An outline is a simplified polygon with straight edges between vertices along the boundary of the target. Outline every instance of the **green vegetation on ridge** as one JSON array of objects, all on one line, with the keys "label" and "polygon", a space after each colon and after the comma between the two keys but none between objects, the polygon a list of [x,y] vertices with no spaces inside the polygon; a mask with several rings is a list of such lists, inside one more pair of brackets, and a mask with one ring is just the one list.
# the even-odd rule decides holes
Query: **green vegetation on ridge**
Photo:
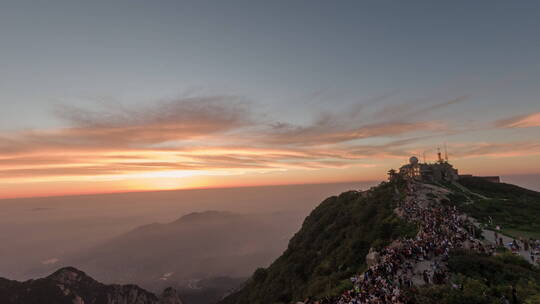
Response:
[{"label": "green vegetation on ridge", "polygon": [[[417,234],[416,226],[399,219],[392,210],[396,207],[396,187],[403,187],[402,180],[383,184],[370,190],[369,194],[351,191],[326,199],[307,217],[300,231],[292,238],[286,251],[267,269],[259,268],[242,289],[223,300],[222,304],[288,303],[310,297],[318,298],[337,295],[351,287],[350,277],[366,269],[365,258],[370,248],[379,248],[400,237],[411,237]],[[451,253],[448,263],[450,279],[448,283],[410,289],[412,300],[420,304],[434,304],[503,303],[506,298],[512,303],[514,296],[518,299],[517,303],[540,303],[540,270],[520,257],[505,252],[497,256],[490,256],[466,251],[456,250]],[[518,231],[521,235],[539,233],[540,225],[537,219],[540,212],[540,193],[503,183],[494,183],[477,178],[462,180],[457,184],[440,185],[452,191],[447,202],[485,223],[490,219],[507,231]]]},{"label": "green vegetation on ridge", "polygon": [[516,237],[520,236],[527,237],[540,238],[540,193],[513,185],[504,183],[493,183],[480,178],[468,178],[462,179],[458,182],[472,192],[482,196],[485,198],[473,197],[473,204],[467,204],[463,194],[456,194],[452,200],[453,202],[457,203],[462,211],[486,224],[492,219],[493,225],[500,225],[505,233]]},{"label": "green vegetation on ridge", "polygon": [[268,269],[258,269],[243,289],[225,299],[221,303],[249,304],[266,303],[285,303],[311,296],[337,295],[350,286],[350,277],[366,268],[365,257],[371,247],[381,247],[402,236],[409,237],[416,235],[416,226],[405,222],[392,213],[395,207],[395,183],[383,183],[370,191],[368,198],[358,191],[351,191],[326,199],[307,217],[300,231],[292,238],[286,251]]},{"label": "green vegetation on ridge", "polygon": [[481,304],[504,303],[501,299],[505,298],[511,303],[518,303],[535,304],[540,303],[540,270],[530,264],[520,257],[507,253],[497,256],[489,256],[467,251],[452,251],[448,264],[449,270],[453,275],[452,280],[453,284],[435,285],[420,288],[414,293],[415,303],[420,304]]},{"label": "green vegetation on ridge", "polygon": [[[476,304],[507,303],[516,303],[535,304],[540,303],[540,268],[532,265],[522,258],[507,251],[498,256],[489,256],[467,251],[456,250],[451,253],[448,265],[451,276],[451,284],[435,285],[419,288],[414,295],[415,303],[422,304]],[[509,184],[501,183],[495,183],[476,177],[460,179],[459,183],[466,189],[462,189],[456,185],[443,185],[454,192],[449,196],[451,203],[455,205],[462,211],[488,225],[492,221],[492,226],[500,225],[505,233],[515,236],[529,236],[540,237],[540,193]]]}]

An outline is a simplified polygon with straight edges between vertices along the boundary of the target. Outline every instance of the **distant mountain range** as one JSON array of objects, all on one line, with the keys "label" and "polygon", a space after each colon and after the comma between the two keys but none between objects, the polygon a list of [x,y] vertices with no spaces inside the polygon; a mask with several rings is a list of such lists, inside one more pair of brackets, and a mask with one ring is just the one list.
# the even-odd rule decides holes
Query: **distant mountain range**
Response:
[{"label": "distant mountain range", "polygon": [[107,285],[100,283],[87,275],[83,272],[72,267],[67,267],[59,270],[47,277],[39,279],[22,282],[14,281],[0,278],[0,303],[5,304],[41,304],[45,303],[64,304],[84,304],[88,303],[111,304],[127,303],[132,304],[183,304],[175,289],[168,288],[163,291],[162,295],[158,296],[135,285]]},{"label": "distant mountain range", "polygon": [[[107,242],[138,227],[152,223],[169,223],[186,214],[197,211],[219,210],[245,214],[273,214],[277,222],[281,216],[293,217],[297,221],[292,223],[291,234],[297,231],[305,217],[321,199],[334,193],[359,187],[369,187],[373,183],[339,183],[332,184],[275,186],[167,191],[125,193],[4,200],[0,200],[0,276],[24,281],[32,278],[46,276],[61,266],[75,266],[64,262],[82,252],[98,247]],[[95,274],[84,268],[80,268],[101,281]],[[42,267],[46,263],[51,267]]]},{"label": "distant mountain range", "polygon": [[268,265],[283,252],[289,239],[298,228],[302,215],[294,213],[277,213],[258,215],[248,215],[216,211],[207,211],[188,214],[172,222],[164,224],[156,223],[142,226],[88,250],[63,258],[53,264],[41,266],[39,273],[48,272],[59,266],[74,266],[85,271],[102,282],[134,283],[154,291],[173,285],[190,298],[190,303],[209,303],[218,299],[229,290],[239,285],[259,267]]},{"label": "distant mountain range", "polygon": [[[300,213],[247,214],[213,211],[190,213],[170,223],[144,225],[102,244],[42,266],[41,272],[62,265],[71,265],[84,270],[102,282],[135,283],[151,290],[147,291],[135,285],[104,285],[73,267],[62,268],[45,278],[23,282],[0,279],[0,304],[35,304],[39,303],[102,304],[180,304],[215,303],[221,299],[221,304],[287,303],[311,296],[333,296],[350,287],[349,277],[366,268],[366,255],[370,250],[387,244],[399,237],[412,236],[416,233],[416,226],[398,219],[394,204],[400,192],[395,189],[404,186],[391,183],[384,183],[365,192],[349,191],[326,199],[306,218],[300,230],[296,234]],[[504,183],[493,183],[480,178],[467,178],[452,184],[439,184],[449,195],[442,203],[451,205],[488,226],[493,226],[492,221],[501,226],[503,233],[519,236],[524,235],[537,236],[540,228],[536,219],[540,213],[540,193]],[[534,266],[509,254],[489,257],[467,252],[452,252],[448,268],[452,275],[463,275],[468,289],[480,283],[482,288],[491,290],[489,296],[493,298],[496,290],[507,290],[509,286],[516,286],[527,293],[540,300],[540,274]],[[421,297],[428,299],[424,303],[439,303],[440,297],[450,299],[453,293],[459,292],[448,284],[421,289]],[[173,285],[158,296],[151,292]],[[484,263],[487,270],[478,272],[475,266]],[[468,300],[473,299],[474,294],[462,295]],[[439,295],[434,291],[442,291],[446,294]],[[469,278],[482,278],[477,282]]]}]

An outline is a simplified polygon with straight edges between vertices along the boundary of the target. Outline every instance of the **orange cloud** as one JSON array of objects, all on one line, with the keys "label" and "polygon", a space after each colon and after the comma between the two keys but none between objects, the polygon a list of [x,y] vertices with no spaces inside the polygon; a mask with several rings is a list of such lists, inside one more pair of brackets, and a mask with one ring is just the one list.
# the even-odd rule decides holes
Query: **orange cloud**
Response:
[{"label": "orange cloud", "polygon": [[[197,176],[198,185],[209,186],[202,181],[203,176],[238,176],[248,174],[266,174],[297,170],[316,171],[347,170],[360,167],[371,168],[380,159],[396,162],[409,156],[419,141],[448,132],[449,127],[438,121],[424,119],[424,114],[463,101],[464,97],[422,107],[412,104],[398,119],[389,114],[370,116],[360,104],[344,110],[320,113],[310,123],[274,122],[269,116],[256,113],[248,101],[236,96],[212,96],[197,98],[188,98],[155,104],[151,107],[127,108],[118,105],[101,111],[94,111],[64,106],[56,109],[56,114],[69,124],[65,127],[49,130],[29,130],[0,134],[0,182],[23,188],[21,184],[63,184],[96,181],[114,184],[114,189],[123,188],[117,185],[139,185],[146,179],[150,188],[157,184],[178,185],[178,181]],[[515,149],[512,145],[493,147],[475,145],[468,148],[468,155],[484,155],[496,148],[498,153],[514,153]],[[138,180],[127,184],[126,180]]]},{"label": "orange cloud", "polygon": [[540,127],[540,112],[530,114],[517,116],[511,118],[498,121],[496,124],[498,127],[509,128],[519,128]]}]

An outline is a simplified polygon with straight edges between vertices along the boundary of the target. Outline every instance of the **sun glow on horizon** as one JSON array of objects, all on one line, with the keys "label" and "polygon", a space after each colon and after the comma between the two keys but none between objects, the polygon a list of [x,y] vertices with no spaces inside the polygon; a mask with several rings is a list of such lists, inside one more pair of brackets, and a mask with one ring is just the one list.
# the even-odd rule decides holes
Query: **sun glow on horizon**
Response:
[{"label": "sun glow on horizon", "polygon": [[[354,107],[338,110],[306,126],[281,123],[254,122],[252,117],[238,116],[239,109],[224,102],[223,98],[211,97],[205,99],[185,99],[159,105],[149,111],[144,109],[99,115],[91,111],[76,109],[74,119],[77,127],[64,127],[53,130],[27,130],[1,134],[0,149],[0,198],[137,191],[151,191],[198,188],[343,182],[354,180],[368,181],[385,179],[387,170],[398,167],[411,155],[433,150],[448,133],[454,132],[451,124],[427,118],[404,122],[391,116],[382,121],[376,117],[368,124]],[[537,114],[495,122],[493,132],[515,134],[517,128],[525,139],[478,141],[459,137],[448,144],[452,159],[460,170],[479,174],[500,175],[510,173],[535,173],[539,169],[525,164],[540,163],[540,141],[526,139],[535,134]],[[408,108],[411,114],[425,113],[464,101],[465,97],[458,97],[429,106],[415,104]],[[469,134],[476,131],[467,129],[463,134]],[[66,115],[73,115],[70,109]],[[170,107],[174,110],[171,116]]]}]

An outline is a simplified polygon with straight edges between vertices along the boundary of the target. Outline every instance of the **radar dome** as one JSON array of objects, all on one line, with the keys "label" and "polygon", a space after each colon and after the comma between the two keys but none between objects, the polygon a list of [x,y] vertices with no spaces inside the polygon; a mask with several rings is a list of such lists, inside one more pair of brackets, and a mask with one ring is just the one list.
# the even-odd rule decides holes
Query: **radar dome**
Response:
[{"label": "radar dome", "polygon": [[411,165],[417,165],[419,161],[417,157],[413,156],[411,157],[410,157],[409,161]]}]

